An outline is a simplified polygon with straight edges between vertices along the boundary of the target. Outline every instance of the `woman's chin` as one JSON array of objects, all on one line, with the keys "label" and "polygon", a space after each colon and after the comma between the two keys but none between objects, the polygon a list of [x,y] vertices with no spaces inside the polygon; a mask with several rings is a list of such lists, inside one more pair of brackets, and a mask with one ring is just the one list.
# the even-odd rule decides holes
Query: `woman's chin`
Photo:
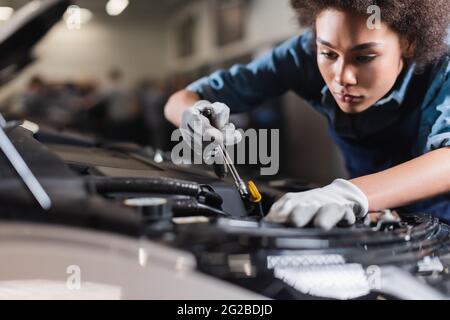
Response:
[{"label": "woman's chin", "polygon": [[348,103],[340,101],[337,102],[337,103],[339,107],[344,113],[349,114],[355,114],[363,112],[368,109],[374,104],[370,103],[366,103],[368,102],[364,100],[357,103]]}]

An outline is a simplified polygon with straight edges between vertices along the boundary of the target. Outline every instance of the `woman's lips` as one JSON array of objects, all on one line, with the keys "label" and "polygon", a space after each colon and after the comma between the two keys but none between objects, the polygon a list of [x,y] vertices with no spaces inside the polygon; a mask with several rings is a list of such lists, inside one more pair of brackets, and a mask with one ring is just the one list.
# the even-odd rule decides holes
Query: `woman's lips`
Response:
[{"label": "woman's lips", "polygon": [[353,103],[358,103],[362,101],[363,100],[363,96],[356,96],[348,94],[336,93],[334,93],[337,98],[342,102],[350,104]]}]

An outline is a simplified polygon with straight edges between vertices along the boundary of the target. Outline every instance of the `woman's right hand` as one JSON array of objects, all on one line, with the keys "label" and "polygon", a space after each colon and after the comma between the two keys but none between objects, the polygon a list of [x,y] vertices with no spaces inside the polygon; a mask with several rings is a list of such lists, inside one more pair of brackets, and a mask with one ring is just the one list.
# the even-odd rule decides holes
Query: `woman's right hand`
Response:
[{"label": "woman's right hand", "polygon": [[[228,106],[222,103],[211,103],[205,100],[201,100],[196,103],[190,108],[184,111],[182,115],[182,122],[181,126],[183,137],[190,147],[197,153],[202,153],[206,145],[211,144],[225,146],[233,145],[239,143],[242,138],[241,134],[232,123],[229,123],[230,110]],[[203,114],[209,111],[209,116],[208,118]]]}]

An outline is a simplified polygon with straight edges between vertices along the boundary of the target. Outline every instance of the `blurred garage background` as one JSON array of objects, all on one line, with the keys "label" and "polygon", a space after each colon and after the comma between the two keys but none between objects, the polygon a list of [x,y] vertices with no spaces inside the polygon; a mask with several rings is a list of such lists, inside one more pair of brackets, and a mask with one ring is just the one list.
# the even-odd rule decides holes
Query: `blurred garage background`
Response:
[{"label": "blurred garage background", "polygon": [[[80,0],[68,9],[64,18],[35,49],[35,62],[12,81],[0,86],[0,111],[10,117],[35,119],[56,127],[71,128],[117,140],[131,141],[163,150],[171,149],[170,136],[173,129],[163,118],[163,107],[171,93],[183,88],[192,81],[219,68],[226,68],[236,63],[246,63],[287,39],[301,33],[287,0]],[[233,119],[239,127],[266,128],[280,128],[282,142],[280,175],[326,185],[336,177],[347,177],[340,154],[327,135],[327,126],[324,120],[297,97],[290,93],[260,107],[250,114],[237,115]],[[0,0],[0,31],[17,10],[29,2],[25,0]]]}]

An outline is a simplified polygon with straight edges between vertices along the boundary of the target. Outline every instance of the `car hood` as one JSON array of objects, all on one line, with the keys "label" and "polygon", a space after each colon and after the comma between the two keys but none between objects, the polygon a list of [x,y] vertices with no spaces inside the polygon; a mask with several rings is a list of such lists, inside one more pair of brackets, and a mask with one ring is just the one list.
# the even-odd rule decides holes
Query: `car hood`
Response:
[{"label": "car hood", "polygon": [[34,0],[24,6],[17,11],[11,19],[0,28],[0,85],[5,83],[13,78],[19,72],[33,60],[32,55],[32,51],[34,47],[61,18],[72,1],[70,0]]}]

